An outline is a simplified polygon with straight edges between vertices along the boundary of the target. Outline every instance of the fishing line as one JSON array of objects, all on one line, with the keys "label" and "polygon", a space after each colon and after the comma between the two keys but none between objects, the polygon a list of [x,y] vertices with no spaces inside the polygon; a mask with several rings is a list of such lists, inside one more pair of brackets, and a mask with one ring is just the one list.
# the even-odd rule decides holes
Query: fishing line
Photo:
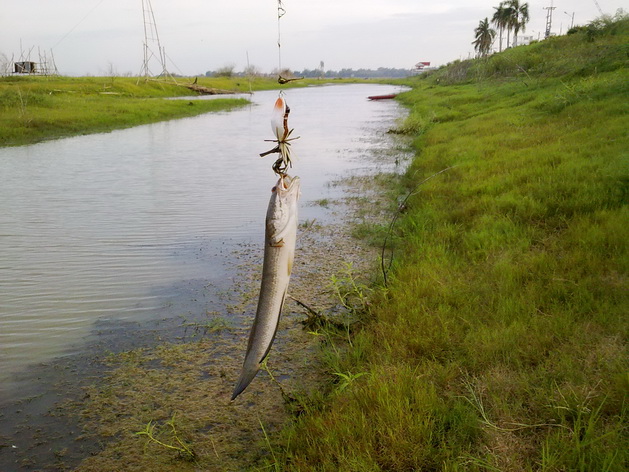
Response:
[{"label": "fishing line", "polygon": [[303,79],[303,77],[294,77],[288,78],[282,76],[282,52],[281,47],[282,43],[281,38],[281,19],[286,13],[282,0],[278,0],[278,36],[277,40],[278,50],[278,83],[282,85],[292,81]]},{"label": "fishing line", "polygon": [[410,198],[415,195],[421,185],[422,185],[433,178],[457,166],[455,165],[443,169],[435,173],[421,181],[412,189],[398,206],[398,210],[395,214],[390,224],[382,246],[381,255],[381,270],[382,270],[384,286],[388,287],[388,279],[387,275],[392,266],[394,248],[392,244],[390,250],[390,257],[388,267],[385,267],[385,254],[389,237],[392,237],[393,228],[399,217],[407,208],[407,203]]},{"label": "fishing line", "polygon": [[[290,109],[284,98],[284,90],[279,90],[277,99],[274,106],[274,112],[271,121],[272,127],[277,139],[265,140],[277,144],[271,150],[261,153],[260,156],[264,157],[270,154],[278,153],[280,156],[275,162],[272,167],[273,171],[282,178],[288,175],[286,172],[292,166],[290,150],[291,141],[300,137],[289,137],[293,131],[288,125],[288,120]],[[298,80],[298,78],[288,78],[282,77],[282,53],[281,48],[282,44],[281,35],[281,19],[286,13],[282,0],[277,0],[277,5],[278,33],[277,37],[278,55],[278,83],[282,85],[294,80]]]},{"label": "fishing line", "polygon": [[277,28],[278,32],[277,42],[278,50],[278,73],[281,78],[282,65],[281,56],[281,18],[287,13],[283,5],[282,0],[278,0],[278,24]]},{"label": "fishing line", "polygon": [[87,17],[91,15],[104,1],[105,0],[100,0],[86,15],[67,32],[64,36],[59,39],[55,45],[51,47],[51,51],[53,49],[57,46],[68,36],[82,23],[87,19]]}]

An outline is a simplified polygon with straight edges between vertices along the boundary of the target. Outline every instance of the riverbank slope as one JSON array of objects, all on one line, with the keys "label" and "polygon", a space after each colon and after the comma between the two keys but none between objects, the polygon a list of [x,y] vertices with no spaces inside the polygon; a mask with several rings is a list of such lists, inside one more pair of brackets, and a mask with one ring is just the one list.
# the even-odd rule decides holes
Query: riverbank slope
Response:
[{"label": "riverbank slope", "polygon": [[568,35],[517,48],[483,59],[459,62],[407,83],[414,89],[399,98],[410,108],[410,117],[398,131],[412,136],[417,154],[404,179],[408,194],[393,232],[393,268],[387,273],[388,285],[360,307],[363,324],[349,340],[326,340],[323,350],[334,389],[323,402],[303,402],[307,409],[273,445],[275,470],[333,471],[484,470],[596,470],[619,471],[628,469],[627,394],[629,390],[627,340],[629,213],[627,209],[628,118],[627,113],[629,20],[600,21]]}]

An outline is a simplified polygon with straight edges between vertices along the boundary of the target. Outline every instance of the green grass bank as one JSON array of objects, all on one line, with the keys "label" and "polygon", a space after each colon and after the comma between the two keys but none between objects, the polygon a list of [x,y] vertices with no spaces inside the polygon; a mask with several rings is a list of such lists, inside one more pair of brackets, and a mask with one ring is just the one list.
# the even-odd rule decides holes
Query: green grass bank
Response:
[{"label": "green grass bank", "polygon": [[[352,336],[328,336],[321,349],[333,385],[326,397],[301,399],[306,410],[270,445],[274,470],[331,471],[623,471],[629,469],[628,408],[629,378],[627,340],[629,322],[628,285],[629,81],[629,22],[626,18],[582,27],[573,34],[509,50],[486,59],[458,62],[406,83],[413,89],[399,97],[411,113],[397,131],[411,136],[416,155],[401,184],[410,195],[392,233],[394,258],[387,282],[358,310]],[[420,186],[420,181],[448,168]]]},{"label": "green grass bank", "polygon": [[[36,143],[45,140],[84,134],[103,132],[166,120],[198,115],[207,112],[223,111],[247,104],[247,100],[234,98],[227,95],[215,100],[164,100],[169,97],[193,96],[197,94],[181,85],[192,83],[192,79],[178,78],[179,85],[157,80],[146,81],[131,77],[70,77],[10,76],[0,78],[0,146],[12,146]],[[218,78],[198,78],[198,85],[210,88],[238,92],[246,92],[279,88],[276,79],[262,77],[244,78]],[[322,83],[322,81],[309,79],[290,83],[281,87],[300,87]]]}]

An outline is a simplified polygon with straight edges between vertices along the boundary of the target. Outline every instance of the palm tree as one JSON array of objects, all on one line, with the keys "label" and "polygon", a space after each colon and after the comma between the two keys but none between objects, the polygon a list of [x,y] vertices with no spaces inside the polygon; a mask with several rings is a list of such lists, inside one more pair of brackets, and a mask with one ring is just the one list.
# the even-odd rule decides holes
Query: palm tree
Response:
[{"label": "palm tree", "polygon": [[[509,20],[511,13],[510,8],[505,5],[506,2],[502,1],[498,7],[494,7],[495,11],[491,21],[499,30],[499,51],[502,52],[502,47],[503,35],[504,31],[509,25]],[[507,48],[508,46],[508,40],[509,36],[507,34]]]},{"label": "palm tree", "polygon": [[520,30],[525,31],[526,24],[529,20],[528,3],[520,4],[519,0],[508,0],[507,4],[512,11],[510,25],[514,32],[513,39],[514,37],[513,43],[514,47],[517,46],[517,35]]},{"label": "palm tree", "polygon": [[490,27],[488,18],[484,18],[486,19],[480,21],[478,26],[475,30],[475,39],[472,43],[479,54],[482,57],[486,56],[489,52],[493,43],[496,33],[497,32]]},{"label": "palm tree", "polygon": [[499,5],[493,9],[496,10],[491,18],[491,22],[498,27],[499,38],[499,46],[498,51],[501,52],[502,50],[502,35],[507,25],[508,12],[505,6],[505,2],[500,2],[500,5]]}]

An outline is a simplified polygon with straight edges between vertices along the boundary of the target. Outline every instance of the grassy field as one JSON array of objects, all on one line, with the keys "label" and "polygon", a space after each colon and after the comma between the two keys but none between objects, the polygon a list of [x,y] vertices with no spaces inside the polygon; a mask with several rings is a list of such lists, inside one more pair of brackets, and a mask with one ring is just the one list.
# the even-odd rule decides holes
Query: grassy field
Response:
[{"label": "grassy field", "polygon": [[[328,336],[323,346],[323,357],[335,387],[325,400],[302,399],[306,410],[273,445],[274,457],[269,463],[277,470],[330,471],[624,471],[629,469],[628,396],[629,392],[627,246],[629,240],[628,177],[629,22],[625,20],[583,28],[578,33],[515,49],[481,60],[459,62],[408,83],[414,89],[400,97],[411,113],[398,131],[411,137],[417,154],[402,182],[411,194],[393,231],[393,262],[386,284],[358,307],[352,336]],[[421,180],[447,169],[419,187]],[[374,232],[385,235],[387,227]]]},{"label": "grassy field", "polygon": [[[11,76],[0,78],[0,146],[11,146],[36,143],[44,140],[89,133],[102,132],[165,120],[230,109],[248,103],[245,99],[235,99],[226,94],[223,98],[212,100],[163,100],[168,97],[191,96],[196,94],[185,87],[162,81],[140,81],[136,78],[124,77],[61,77]],[[277,80],[271,78],[255,77],[250,80],[246,78],[198,78],[198,85],[229,91],[245,92],[278,88]],[[322,83],[317,80],[304,80],[290,83],[282,87],[299,87]],[[193,79],[177,79],[180,84],[191,83]]]}]

